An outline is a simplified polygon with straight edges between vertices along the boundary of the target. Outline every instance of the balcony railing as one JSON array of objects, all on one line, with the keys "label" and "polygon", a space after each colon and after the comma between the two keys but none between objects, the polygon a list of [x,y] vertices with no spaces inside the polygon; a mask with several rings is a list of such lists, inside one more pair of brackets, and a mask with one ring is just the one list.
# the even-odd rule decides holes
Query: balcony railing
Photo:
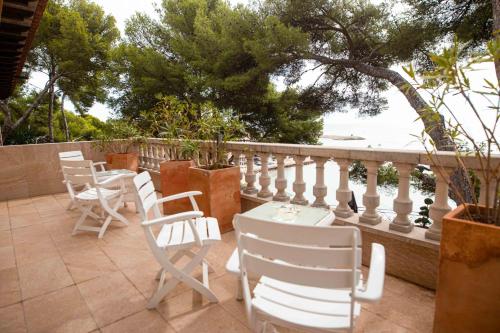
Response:
[{"label": "balcony railing", "polygon": [[[441,236],[441,224],[443,216],[452,209],[448,203],[449,186],[438,167],[448,171],[457,167],[456,155],[450,151],[437,154],[435,160],[440,166],[434,165],[425,151],[411,151],[407,150],[346,148],[323,146],[265,143],[243,142],[229,142],[226,146],[226,151],[237,157],[249,161],[243,175],[246,183],[242,190],[242,195],[276,201],[289,201],[295,204],[319,207],[330,207],[325,201],[328,189],[328,180],[325,180],[325,162],[332,160],[339,165],[339,186],[335,189],[337,203],[331,206],[335,213],[337,222],[349,222],[374,227],[383,221],[378,209],[380,202],[380,196],[377,192],[377,170],[383,163],[392,162],[398,172],[398,190],[393,202],[394,217],[387,224],[389,230],[404,234],[411,233],[414,226],[409,217],[413,209],[413,203],[410,193],[410,173],[418,164],[429,165],[436,175],[435,199],[429,211],[433,224],[425,233],[425,239],[439,241]],[[147,139],[147,144],[140,148],[140,168],[158,171],[160,162],[171,158],[173,150],[178,149],[178,143],[166,144],[162,139]],[[348,204],[352,197],[352,193],[349,187],[349,166],[358,159],[367,169],[366,189],[363,198],[364,211],[358,215],[352,211]],[[303,176],[304,159],[312,159],[316,167],[316,179],[313,189],[314,201],[309,203],[304,196],[306,186]],[[295,162],[295,177],[293,181],[293,195],[289,196],[286,191],[288,179],[285,178],[285,158],[292,158]],[[277,161],[277,176],[275,180],[275,192],[270,190],[271,179],[268,168],[268,159],[271,154]],[[211,144],[203,143],[197,162],[203,166],[212,157]],[[475,157],[463,157],[465,167],[471,170],[482,170]],[[484,203],[487,191],[493,192],[494,188],[486,188],[481,180],[482,172],[476,172],[481,182],[480,203]],[[253,166],[253,156],[259,156],[261,161],[260,175],[258,179]],[[495,155],[491,168],[496,168],[500,162],[500,155]]]}]

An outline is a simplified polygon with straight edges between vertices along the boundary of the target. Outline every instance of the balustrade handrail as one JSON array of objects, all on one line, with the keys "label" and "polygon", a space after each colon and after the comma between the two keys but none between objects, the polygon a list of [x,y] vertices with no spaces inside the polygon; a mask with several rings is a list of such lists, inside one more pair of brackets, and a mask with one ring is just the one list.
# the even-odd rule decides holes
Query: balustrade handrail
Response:
[{"label": "balustrade handrail", "polygon": [[[424,149],[420,150],[380,148],[368,148],[346,147],[314,145],[271,143],[265,143],[245,141],[230,141],[226,143],[226,151],[239,151],[243,154],[246,152],[282,154],[290,156],[298,155],[301,156],[311,156],[333,158],[342,158],[353,160],[384,162],[390,162],[428,165],[432,166],[434,164],[429,158],[428,154]],[[446,167],[458,167],[456,152],[440,151],[432,154],[432,155],[439,166]],[[475,156],[468,156],[464,154],[461,158],[467,168],[475,170],[480,170],[481,166]],[[500,164],[500,154],[491,154],[491,169],[498,168]],[[153,144],[167,144],[165,140],[157,138],[148,138],[146,143]],[[209,141],[202,141],[201,149],[210,149],[214,143]],[[174,146],[180,142],[174,140],[168,143]]]},{"label": "balustrade handrail", "polygon": [[[398,171],[398,193],[393,202],[395,216],[389,225],[389,229],[402,234],[412,233],[414,226],[409,217],[412,212],[413,203],[410,197],[410,175],[415,166],[421,164],[430,166],[434,172],[442,168],[449,169],[458,167],[456,152],[442,152],[432,153],[432,160],[426,150],[411,150],[368,148],[352,148],[329,146],[249,142],[226,142],[224,149],[240,159],[252,160],[255,155],[261,156],[261,167],[259,181],[260,189],[256,187],[256,175],[254,171],[253,162],[249,164],[244,173],[246,185],[243,189],[244,194],[281,201],[290,201],[296,204],[329,207],[325,200],[328,188],[325,183],[324,170],[325,162],[331,159],[339,165],[340,181],[336,193],[337,204],[334,210],[337,222],[341,223],[354,221],[368,225],[377,225],[383,221],[378,209],[380,197],[377,191],[377,170],[384,162],[392,162]],[[434,223],[425,233],[426,238],[439,241],[441,236],[441,226],[442,218],[451,208],[448,204],[448,183],[441,172],[435,172],[436,178],[435,200],[429,209],[429,214]],[[146,144],[139,147],[141,168],[159,170],[159,163],[163,160],[167,160],[180,141],[167,141],[157,138],[148,138]],[[364,211],[358,215],[354,213],[348,205],[352,197],[352,192],[349,186],[349,166],[356,160],[361,161],[367,169],[366,191],[363,196]],[[303,178],[304,157],[310,157],[316,164],[316,181],[313,187],[314,202],[310,203],[303,196],[306,185]],[[294,158],[296,171],[293,186],[294,196],[290,196],[286,193],[287,183],[284,172],[286,156]],[[268,168],[268,155],[276,156],[277,163],[277,176],[275,180],[276,193],[272,193],[269,189],[270,180]],[[211,157],[214,142],[200,141],[200,156],[194,159],[201,164],[205,164]],[[470,170],[481,170],[481,166],[476,156],[461,156],[460,161]],[[491,195],[495,189],[491,186],[486,189],[485,182],[481,182],[481,193],[478,201],[484,205],[487,192]],[[491,170],[498,170],[500,163],[500,154],[493,154],[490,160]]]}]

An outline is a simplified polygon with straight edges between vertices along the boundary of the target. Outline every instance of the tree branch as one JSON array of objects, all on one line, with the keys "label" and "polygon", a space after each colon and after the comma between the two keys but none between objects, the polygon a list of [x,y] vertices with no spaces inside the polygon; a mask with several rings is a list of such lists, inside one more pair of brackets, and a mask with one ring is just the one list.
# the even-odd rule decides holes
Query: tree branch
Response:
[{"label": "tree branch", "polygon": [[63,75],[57,73],[51,80],[47,82],[45,86],[38,94],[38,95],[34,101],[22,115],[22,116],[13,123],[12,122],[12,113],[10,109],[7,104],[2,100],[0,104],[2,107],[2,112],[8,116],[9,121],[4,120],[3,133],[3,138],[4,142],[11,132],[21,125],[22,123],[28,119],[31,114],[41,103],[45,95],[51,86]]}]

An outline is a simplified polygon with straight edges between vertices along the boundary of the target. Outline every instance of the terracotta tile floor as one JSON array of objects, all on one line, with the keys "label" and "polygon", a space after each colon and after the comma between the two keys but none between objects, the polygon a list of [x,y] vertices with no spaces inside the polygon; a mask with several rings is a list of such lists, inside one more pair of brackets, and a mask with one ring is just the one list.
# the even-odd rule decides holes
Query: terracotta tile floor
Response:
[{"label": "terracotta tile floor", "polygon": [[[159,266],[150,253],[133,207],[121,208],[132,223],[127,227],[111,226],[101,241],[95,233],[82,233],[71,237],[71,231],[79,213],[75,211],[67,211],[68,198],[64,193],[27,199],[0,202],[0,332],[209,332],[249,332],[242,303],[235,300],[236,280],[224,272],[224,264],[236,245],[233,233],[224,234],[222,242],[212,248],[208,257],[215,269],[211,277],[211,287],[220,300],[219,304],[210,304],[184,285],[179,285],[156,310],[146,310],[145,305],[156,285],[154,278]],[[379,304],[363,306],[362,314],[357,324],[356,332],[430,332],[432,327],[435,293],[387,275],[383,299]]]}]

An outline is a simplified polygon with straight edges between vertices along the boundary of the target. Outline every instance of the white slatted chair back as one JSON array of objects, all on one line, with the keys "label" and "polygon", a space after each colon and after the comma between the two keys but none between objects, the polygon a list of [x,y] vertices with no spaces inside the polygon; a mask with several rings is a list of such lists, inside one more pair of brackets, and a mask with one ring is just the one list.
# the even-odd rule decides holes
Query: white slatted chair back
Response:
[{"label": "white slatted chair back", "polygon": [[361,238],[359,229],[352,227],[327,227],[296,225],[281,223],[274,223],[246,217],[242,215],[237,215],[234,221],[238,236],[238,245],[247,270],[260,276],[266,276],[291,283],[301,284],[323,288],[350,288],[357,285],[359,280],[361,263]]},{"label": "white slatted chair back", "polygon": [[74,197],[76,190],[75,188],[82,187],[80,186],[93,187],[97,183],[96,172],[92,160],[61,160],[60,163],[63,174],[70,196]]},{"label": "white slatted chair back", "polygon": [[[113,219],[121,221],[123,224],[128,225],[127,219],[117,211],[122,204],[125,191],[125,184],[123,180],[124,175],[118,175],[111,177],[104,181],[99,182],[97,176],[93,161],[89,160],[60,160],[61,167],[70,197],[78,209],[82,211],[82,215],[75,225],[73,231],[73,235],[79,230],[98,232],[98,237],[102,238],[107,228]],[[100,221],[102,223],[101,227],[89,226],[83,224],[85,220],[89,216]],[[96,215],[92,210],[96,206],[102,207],[101,216]],[[112,184],[116,187],[115,182],[120,181],[120,189],[110,189],[106,187]]]},{"label": "white slatted chair back", "polygon": [[[237,214],[233,221],[236,232],[242,277],[242,281],[248,283],[248,276],[263,276],[284,282],[311,287],[330,289],[351,289],[351,295],[354,297],[361,274],[361,237],[359,229],[354,227],[308,226],[264,221]],[[249,318],[253,316],[251,308],[251,297],[249,293],[243,293]],[[351,297],[351,322],[354,317],[354,301]]]},{"label": "white slatted chair back", "polygon": [[59,158],[61,161],[66,160],[75,161],[79,161],[84,160],[84,157],[81,151],[67,151],[65,152],[60,152],[59,154]]},{"label": "white slatted chair back", "polygon": [[160,218],[162,215],[157,201],[158,199],[151,177],[149,172],[145,171],[134,177],[133,181],[136,189],[139,200],[139,212],[141,216],[143,221],[148,221],[150,212],[152,209],[154,218]]}]

